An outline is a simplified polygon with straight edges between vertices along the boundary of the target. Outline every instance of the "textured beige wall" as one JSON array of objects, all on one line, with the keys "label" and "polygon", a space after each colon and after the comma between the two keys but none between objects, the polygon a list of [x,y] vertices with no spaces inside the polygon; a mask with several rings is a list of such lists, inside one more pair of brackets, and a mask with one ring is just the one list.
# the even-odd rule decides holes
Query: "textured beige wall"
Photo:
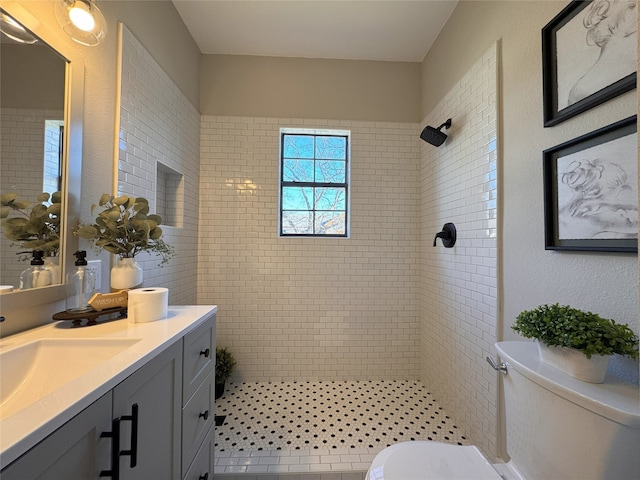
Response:
[{"label": "textured beige wall", "polygon": [[[542,81],[541,30],[568,2],[551,1],[491,2],[461,1],[422,64],[422,113],[426,114],[432,110],[492,42],[499,41],[498,108],[499,127],[498,132],[499,167],[498,186],[498,339],[518,339],[509,327],[519,312],[546,303],[560,302],[591,311],[630,325],[637,333],[640,328],[638,321],[638,264],[636,255],[626,254],[545,251],[544,246],[544,216],[542,170],[542,154],[544,150],[637,113],[637,99],[635,90],[551,128],[544,128],[542,117]],[[616,358],[613,367],[630,379],[638,379],[638,363]],[[460,384],[458,388],[464,390],[468,386]]]},{"label": "textured beige wall", "polygon": [[201,71],[201,114],[208,115],[330,119],[348,120],[417,122],[420,118],[420,64],[404,62],[353,61],[294,58],[219,55],[203,55]]},{"label": "textured beige wall", "polygon": [[[101,9],[125,24],[134,35],[187,98],[198,110],[200,101],[199,96],[199,87],[200,81],[198,73],[201,55],[200,51],[187,29],[171,0],[141,0],[135,1],[127,0],[109,1],[98,2]],[[115,25],[111,23],[112,32],[115,37]]]}]

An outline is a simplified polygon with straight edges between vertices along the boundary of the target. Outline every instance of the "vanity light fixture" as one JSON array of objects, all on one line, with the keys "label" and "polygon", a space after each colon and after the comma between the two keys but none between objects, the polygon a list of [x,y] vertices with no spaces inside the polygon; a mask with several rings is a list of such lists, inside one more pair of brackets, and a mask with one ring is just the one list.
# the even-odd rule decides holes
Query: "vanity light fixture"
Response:
[{"label": "vanity light fixture", "polygon": [[76,42],[86,46],[96,46],[105,37],[107,29],[107,24],[103,15],[97,6],[94,0],[56,0],[55,5],[55,12],[58,22],[64,31]]},{"label": "vanity light fixture", "polygon": [[12,40],[24,44],[33,44],[39,40],[11,16],[3,12],[0,12],[0,32]]}]

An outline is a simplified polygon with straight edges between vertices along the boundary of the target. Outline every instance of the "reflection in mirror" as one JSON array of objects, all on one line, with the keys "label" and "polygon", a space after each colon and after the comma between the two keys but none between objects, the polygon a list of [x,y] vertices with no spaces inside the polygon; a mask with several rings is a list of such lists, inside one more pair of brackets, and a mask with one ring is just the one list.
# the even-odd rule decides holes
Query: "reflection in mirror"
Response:
[{"label": "reflection in mirror", "polygon": [[[38,11],[42,9],[42,2],[27,2],[12,0],[1,0],[2,10],[16,20],[41,41],[47,44],[63,58],[64,72],[64,84],[64,129],[62,147],[62,166],[60,208],[60,246],[59,250],[60,278],[64,278],[64,273],[74,267],[73,254],[78,248],[77,238],[72,235],[70,219],[78,219],[82,170],[82,138],[84,87],[84,65],[80,50],[76,49],[73,42],[60,33],[59,27],[55,24],[50,26],[34,14],[31,9]],[[53,314],[61,310],[66,293],[64,284],[61,282],[55,285],[5,293],[0,292],[0,320],[0,338],[40,325],[51,320]],[[18,169],[22,165],[21,161],[9,156],[6,160],[3,149],[0,153],[0,173],[4,178],[4,165]],[[26,170],[24,177],[30,181],[34,174]],[[0,253],[0,262],[4,262],[4,248]],[[53,82],[51,73],[47,73],[45,78]],[[4,263],[0,263],[0,267],[4,270]],[[24,264],[17,268],[30,266]],[[3,66],[2,73],[7,73]],[[0,240],[3,235],[0,230]],[[4,107],[4,100],[0,106]]]},{"label": "reflection in mirror", "polygon": [[[63,185],[65,82],[67,60],[35,35],[26,30],[24,36],[19,29],[20,23],[13,24],[10,16],[1,11],[0,36],[0,180],[2,234],[0,240],[0,285],[5,291],[18,288],[21,272],[30,267],[31,250],[44,250],[47,268],[51,269],[52,284],[61,284],[60,253],[60,239],[62,202],[65,197],[60,192]],[[35,42],[23,41],[30,36]]]}]

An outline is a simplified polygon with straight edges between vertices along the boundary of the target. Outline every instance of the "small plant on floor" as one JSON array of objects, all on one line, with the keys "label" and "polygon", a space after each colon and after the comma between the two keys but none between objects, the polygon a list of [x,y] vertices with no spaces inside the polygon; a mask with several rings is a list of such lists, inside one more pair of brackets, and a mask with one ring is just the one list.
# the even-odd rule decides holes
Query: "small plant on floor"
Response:
[{"label": "small plant on floor", "polygon": [[618,324],[613,320],[605,319],[594,313],[586,312],[567,306],[561,306],[557,303],[552,305],[543,305],[531,310],[520,312],[511,328],[525,337],[536,339],[548,346],[558,346],[574,348],[582,352],[589,358],[593,355],[600,355],[605,356],[617,354],[635,359],[639,357],[638,346],[638,336],[625,324]]},{"label": "small plant on floor", "polygon": [[236,360],[226,347],[216,347],[216,359],[215,374],[216,394],[215,399],[219,398],[223,395],[225,383],[230,377],[236,364]]}]

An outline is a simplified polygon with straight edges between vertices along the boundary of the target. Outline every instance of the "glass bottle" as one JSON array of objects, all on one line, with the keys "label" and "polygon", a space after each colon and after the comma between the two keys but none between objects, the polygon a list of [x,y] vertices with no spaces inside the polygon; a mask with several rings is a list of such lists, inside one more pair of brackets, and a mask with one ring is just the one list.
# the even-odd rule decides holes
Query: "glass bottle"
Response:
[{"label": "glass bottle", "polygon": [[78,251],[73,254],[76,256],[75,269],[67,275],[67,295],[66,308],[68,313],[79,313],[93,310],[88,303],[94,292],[95,286],[95,276],[91,270],[87,269],[86,251]]},{"label": "glass bottle", "polygon": [[31,266],[23,271],[20,276],[19,289],[22,290],[47,286],[52,284],[52,277],[51,272],[48,268],[44,266],[44,252],[39,250],[33,250],[32,255]]}]

